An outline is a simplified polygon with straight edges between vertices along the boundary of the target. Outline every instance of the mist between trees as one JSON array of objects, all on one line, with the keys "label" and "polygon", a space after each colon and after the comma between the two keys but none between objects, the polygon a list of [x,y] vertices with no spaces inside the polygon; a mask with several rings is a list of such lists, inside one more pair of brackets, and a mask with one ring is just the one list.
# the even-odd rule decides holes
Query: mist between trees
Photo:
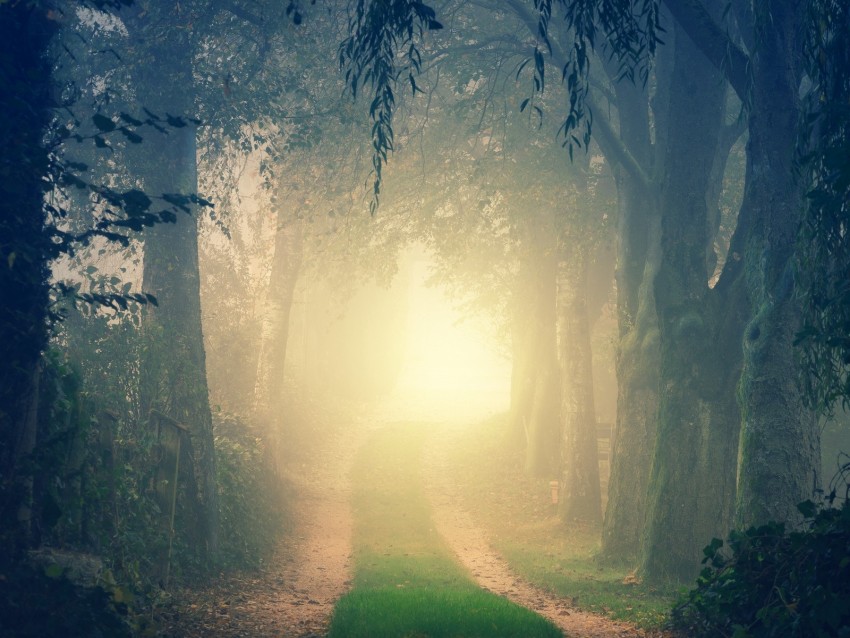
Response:
[{"label": "mist between trees", "polygon": [[[691,583],[711,539],[777,520],[792,529],[805,524],[798,503],[822,500],[846,456],[850,305],[847,301],[848,92],[847,7],[830,1],[772,2],[443,0],[430,7],[415,1],[136,1],[22,2],[0,2],[2,114],[0,309],[0,496],[7,571],[35,550],[92,553],[108,566],[116,591],[168,585],[224,567],[256,565],[269,553],[287,511],[281,488],[315,402],[383,400],[408,370],[416,288],[427,263],[428,281],[451,297],[458,317],[480,327],[509,372],[496,405],[509,406],[510,437],[529,475],[558,481],[558,517],[599,526],[602,561],[630,564],[644,583]],[[448,361],[427,373],[439,380],[460,363]],[[600,467],[600,439],[611,450]]]}]

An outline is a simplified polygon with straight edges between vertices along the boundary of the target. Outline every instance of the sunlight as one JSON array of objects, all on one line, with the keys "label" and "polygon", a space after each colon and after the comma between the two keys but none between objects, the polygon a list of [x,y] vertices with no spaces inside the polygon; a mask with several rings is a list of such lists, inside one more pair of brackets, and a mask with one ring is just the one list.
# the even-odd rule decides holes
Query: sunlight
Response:
[{"label": "sunlight", "polygon": [[407,335],[404,362],[395,388],[383,406],[387,420],[408,419],[468,423],[507,409],[510,395],[510,364],[496,352],[494,336],[488,334],[483,321],[477,318],[464,319],[440,288],[426,286],[430,265],[425,257],[414,259],[410,278]]}]

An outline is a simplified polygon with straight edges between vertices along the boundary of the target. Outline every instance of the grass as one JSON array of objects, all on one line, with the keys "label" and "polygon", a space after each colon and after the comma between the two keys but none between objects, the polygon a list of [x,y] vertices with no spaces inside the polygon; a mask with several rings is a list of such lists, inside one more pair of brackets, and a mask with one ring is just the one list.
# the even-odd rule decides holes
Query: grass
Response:
[{"label": "grass", "polygon": [[610,566],[599,562],[600,531],[598,527],[578,524],[564,525],[556,517],[551,504],[548,480],[530,478],[524,475],[516,451],[505,444],[505,417],[498,417],[464,431],[453,451],[454,478],[468,496],[468,505],[478,523],[488,530],[494,546],[506,559],[514,570],[532,583],[563,596],[572,597],[576,607],[649,629],[659,628],[666,620],[679,592],[673,589],[663,590],[642,585],[635,580],[628,566]]},{"label": "grass", "polygon": [[548,621],[530,611],[478,588],[455,560],[434,527],[420,477],[420,459],[423,442],[428,433],[425,427],[400,424],[378,432],[360,453],[353,470],[354,544],[355,573],[352,591],[341,599],[335,608],[329,632],[329,638],[386,638],[512,637],[539,638],[561,636],[561,632]]}]

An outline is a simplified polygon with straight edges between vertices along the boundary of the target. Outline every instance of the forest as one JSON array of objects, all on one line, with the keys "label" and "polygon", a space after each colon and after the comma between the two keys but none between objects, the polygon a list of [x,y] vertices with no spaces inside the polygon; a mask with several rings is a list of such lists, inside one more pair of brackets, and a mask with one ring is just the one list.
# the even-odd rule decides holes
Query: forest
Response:
[{"label": "forest", "polygon": [[0,0],[0,544],[0,636],[574,637],[850,637],[850,4],[837,0]]}]

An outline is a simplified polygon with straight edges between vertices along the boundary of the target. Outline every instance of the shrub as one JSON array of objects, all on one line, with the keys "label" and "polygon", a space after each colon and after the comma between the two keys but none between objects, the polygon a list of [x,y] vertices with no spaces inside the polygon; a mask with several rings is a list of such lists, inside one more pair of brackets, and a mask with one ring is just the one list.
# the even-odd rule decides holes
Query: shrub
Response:
[{"label": "shrub", "polygon": [[850,507],[846,499],[842,507],[818,506],[808,500],[798,506],[805,519],[804,530],[787,532],[782,523],[773,523],[730,534],[727,550],[721,540],[715,538],[705,550],[704,567],[695,587],[673,611],[673,625],[690,636],[729,636],[734,638],[793,637],[807,638],[850,636]]},{"label": "shrub", "polygon": [[215,437],[219,489],[220,519],[220,558],[223,568],[249,568],[259,566],[271,552],[281,529],[283,501],[278,483],[274,474],[269,452],[264,439],[248,425],[232,417],[218,416],[215,420]]}]

